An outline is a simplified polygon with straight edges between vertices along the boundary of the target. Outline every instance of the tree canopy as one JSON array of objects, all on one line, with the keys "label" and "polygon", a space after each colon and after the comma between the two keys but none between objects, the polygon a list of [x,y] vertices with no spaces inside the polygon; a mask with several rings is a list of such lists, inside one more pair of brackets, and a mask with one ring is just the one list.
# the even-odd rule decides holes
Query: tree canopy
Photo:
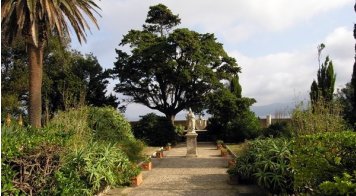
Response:
[{"label": "tree canopy", "polygon": [[[110,76],[108,71],[103,69],[93,54],[88,54],[84,55],[77,51],[73,50],[69,47],[69,43],[60,43],[58,38],[50,37],[44,51],[44,59],[42,95],[42,107],[47,120],[53,114],[59,110],[64,110],[82,105],[103,106],[112,106],[116,108],[118,104],[117,98],[113,95],[107,95],[107,87]],[[1,48],[2,58],[1,64],[2,72],[1,82],[2,98],[2,117],[4,118],[8,112],[14,116],[21,114],[27,117],[26,108],[28,101],[28,86],[29,64],[26,55],[26,50],[25,43],[21,40],[17,38],[11,46],[4,42],[1,43],[2,49]]]},{"label": "tree canopy", "polygon": [[208,113],[213,116],[209,119],[209,124],[207,128],[211,135],[215,135],[218,139],[222,139],[228,142],[240,142],[245,140],[243,139],[251,139],[258,135],[256,134],[260,128],[259,122],[254,113],[250,110],[250,106],[256,102],[256,100],[252,98],[242,97],[241,93],[242,89],[237,76],[232,78],[228,86],[220,89],[209,96],[209,102]]},{"label": "tree canopy", "polygon": [[93,0],[63,0],[59,1],[55,0],[3,0],[1,3],[1,23],[2,35],[10,44],[17,38],[22,39],[26,44],[27,51],[26,52],[29,59],[29,106],[28,111],[31,125],[36,128],[41,127],[42,107],[42,84],[43,62],[43,55],[45,43],[51,35],[56,35],[61,39],[69,35],[70,27],[77,36],[79,42],[85,41],[86,33],[86,29],[90,29],[87,20],[91,21],[98,27],[97,21],[93,13],[97,13],[96,9],[100,9]]},{"label": "tree canopy", "polygon": [[126,95],[131,96],[133,101],[144,105],[152,109],[160,111],[166,115],[166,117],[173,121],[177,113],[184,109],[191,107],[196,111],[204,105],[207,95],[214,90],[222,86],[221,81],[225,79],[229,80],[240,71],[235,59],[231,57],[225,52],[221,43],[217,42],[214,34],[207,33],[203,34],[184,28],[175,28],[180,22],[178,15],[174,15],[165,5],[160,4],[150,7],[147,17],[146,22],[143,26],[143,30],[130,30],[122,39],[120,46],[130,46],[130,52],[128,53],[116,48],[117,58],[113,72],[120,82],[116,86],[115,90]]}]

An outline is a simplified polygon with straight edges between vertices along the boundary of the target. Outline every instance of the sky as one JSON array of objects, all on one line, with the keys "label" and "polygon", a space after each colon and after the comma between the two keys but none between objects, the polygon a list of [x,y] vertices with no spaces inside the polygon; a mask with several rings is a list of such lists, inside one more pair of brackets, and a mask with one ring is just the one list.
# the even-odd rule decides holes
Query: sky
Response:
[{"label": "sky", "polygon": [[[161,3],[167,6],[174,14],[178,14],[181,19],[180,28],[187,28],[202,33],[214,33],[218,40],[230,56],[234,57],[241,68],[240,81],[243,96],[254,98],[258,101],[254,106],[259,107],[270,105],[284,105],[308,99],[311,82],[316,78],[318,67],[318,59],[317,46],[323,42],[326,46],[322,54],[322,59],[329,55],[333,63],[336,74],[336,88],[343,88],[351,79],[354,56],[354,49],[353,26],[356,21],[356,14],[353,8],[355,0],[233,0],[102,0],[97,2],[100,8],[98,21],[100,30],[93,27],[87,37],[87,43],[79,44],[74,38],[71,47],[85,53],[93,53],[98,59],[103,68],[113,68],[116,57],[115,48],[121,48],[119,44],[123,36],[131,29],[141,30],[147,15],[150,6]],[[138,104],[129,104],[126,111],[125,116],[130,120],[137,120],[140,116],[152,111],[146,107]],[[111,81],[108,89],[112,89],[117,81]]]}]

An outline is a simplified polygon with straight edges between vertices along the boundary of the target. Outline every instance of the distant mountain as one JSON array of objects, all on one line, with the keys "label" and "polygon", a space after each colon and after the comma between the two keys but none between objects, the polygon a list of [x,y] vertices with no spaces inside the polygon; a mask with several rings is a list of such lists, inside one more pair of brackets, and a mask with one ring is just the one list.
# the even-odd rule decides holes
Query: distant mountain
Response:
[{"label": "distant mountain", "polygon": [[295,107],[295,103],[291,102],[286,102],[284,103],[275,103],[267,105],[261,106],[252,106],[251,109],[256,115],[262,118],[264,118],[268,115],[272,115],[274,118],[277,114],[277,116],[282,117],[289,117],[291,113],[291,112]]}]

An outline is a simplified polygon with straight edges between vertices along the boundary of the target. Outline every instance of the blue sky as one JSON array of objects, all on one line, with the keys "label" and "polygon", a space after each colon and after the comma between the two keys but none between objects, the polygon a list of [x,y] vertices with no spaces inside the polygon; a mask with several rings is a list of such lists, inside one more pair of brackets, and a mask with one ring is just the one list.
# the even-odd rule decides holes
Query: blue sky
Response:
[{"label": "blue sky", "polygon": [[[352,32],[356,17],[353,7],[355,1],[351,0],[247,0],[243,1],[223,0],[218,1],[214,0],[167,0],[163,1],[153,0],[102,0],[97,3],[102,9],[99,21],[100,30],[92,29],[92,34],[88,33],[87,42],[81,45],[73,38],[72,47],[84,53],[92,52],[98,59],[103,68],[112,68],[116,56],[115,51],[123,36],[131,29],[140,29],[145,20],[149,6],[162,3],[168,6],[174,14],[179,14],[182,22],[181,27],[186,27],[201,33],[214,33],[230,56],[235,57],[242,70],[240,78],[244,96],[252,97],[257,100],[256,106],[260,106],[278,103],[289,103],[307,99],[311,82],[315,78],[318,67],[316,46],[321,43],[325,43],[326,47],[322,56],[329,55],[333,62],[337,75],[336,88],[342,88],[351,78],[354,53],[354,42]],[[137,120],[139,115],[143,115],[151,110],[138,104],[130,104],[125,114],[129,120]],[[115,80],[109,87],[114,86]]]}]

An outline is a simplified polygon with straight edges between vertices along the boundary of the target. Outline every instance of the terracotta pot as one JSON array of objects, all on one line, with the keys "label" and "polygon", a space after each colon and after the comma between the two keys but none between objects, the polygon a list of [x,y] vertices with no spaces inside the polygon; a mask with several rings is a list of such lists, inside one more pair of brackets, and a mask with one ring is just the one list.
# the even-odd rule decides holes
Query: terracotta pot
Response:
[{"label": "terracotta pot", "polygon": [[223,147],[222,146],[221,144],[217,144],[217,150],[219,150]]},{"label": "terracotta pot", "polygon": [[163,158],[163,152],[161,151],[157,151],[156,154],[156,158]]},{"label": "terracotta pot", "polygon": [[135,187],[140,185],[143,181],[142,173],[139,173],[137,176],[131,179],[131,186],[134,186]]},{"label": "terracotta pot", "polygon": [[151,161],[149,162],[145,162],[141,164],[141,168],[146,171],[150,171],[152,168],[152,162]]},{"label": "terracotta pot", "polygon": [[167,151],[171,150],[171,146],[166,146],[165,149]]},{"label": "terracotta pot", "polygon": [[224,149],[221,150],[221,155],[222,157],[226,157],[228,154],[228,152]]}]

